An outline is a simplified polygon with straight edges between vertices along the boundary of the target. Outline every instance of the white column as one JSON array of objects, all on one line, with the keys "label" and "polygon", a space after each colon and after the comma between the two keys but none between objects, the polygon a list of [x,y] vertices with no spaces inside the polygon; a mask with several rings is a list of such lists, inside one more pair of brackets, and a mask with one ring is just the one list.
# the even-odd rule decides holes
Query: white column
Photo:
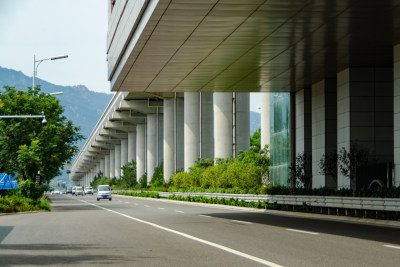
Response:
[{"label": "white column", "polygon": [[321,170],[319,165],[320,161],[324,155],[329,155],[336,152],[336,147],[337,133],[336,129],[337,125],[336,116],[336,89],[337,91],[336,79],[327,79],[313,84],[312,89],[312,177],[312,188],[327,187],[333,189],[337,189],[337,176],[327,175],[320,174]]},{"label": "white column", "polygon": [[192,167],[197,159],[200,157],[200,109],[200,94],[196,92],[185,92],[184,95],[184,141],[185,143],[184,148],[185,160],[184,167],[185,171],[188,171],[190,167]]},{"label": "white column", "polygon": [[163,150],[163,115],[162,113],[158,113],[157,117],[158,125],[157,131],[158,133],[158,138],[157,143],[158,149],[157,148],[158,158],[157,166],[160,166],[163,162],[163,155],[164,157]]},{"label": "white column", "polygon": [[154,170],[157,166],[157,142],[158,138],[157,131],[157,115],[155,114],[148,114],[147,117],[147,132],[146,130],[147,138],[147,183],[149,184],[153,176],[154,172]]},{"label": "white column", "polygon": [[175,174],[175,153],[174,130],[174,98],[165,98],[163,101],[163,113],[164,125],[163,129],[164,133],[163,143],[164,163],[163,169],[164,178],[164,182],[167,183],[174,172]]},{"label": "white column", "polygon": [[201,93],[201,149],[200,154],[201,158],[214,158],[214,115],[212,111],[213,109],[213,93]]},{"label": "white column", "polygon": [[109,178],[114,178],[115,176],[115,149],[111,149],[113,150],[110,150],[110,174]]},{"label": "white column", "polygon": [[107,177],[111,177],[110,172],[110,155],[111,154],[105,156],[105,167],[104,176]]},{"label": "white column", "polygon": [[129,132],[128,135],[128,161],[129,163],[133,161],[137,162],[136,161],[136,132]]},{"label": "white column", "polygon": [[145,125],[143,124],[138,124],[136,128],[137,129],[136,142],[136,152],[137,172],[137,181],[139,182],[140,178],[141,179],[145,172]]},{"label": "white column", "polygon": [[105,175],[105,158],[104,156],[101,160],[100,158],[100,170],[103,176]]},{"label": "white column", "polygon": [[394,178],[394,186],[400,186],[400,45],[396,45],[394,48],[394,87],[393,91],[394,115]]},{"label": "white column", "polygon": [[214,130],[214,153],[215,158],[227,158],[232,156],[232,93],[214,93]]},{"label": "white column", "polygon": [[[128,139],[122,139],[121,142],[121,167],[126,165],[128,162]],[[121,173],[122,175],[122,171],[121,169]]]},{"label": "white column", "polygon": [[184,150],[184,99],[182,98],[176,98],[175,103],[175,120],[176,148],[176,165],[175,172],[184,169],[184,161],[185,157]]},{"label": "white column", "polygon": [[121,176],[121,145],[119,144],[117,145],[115,145],[115,164],[114,166],[115,170],[114,174],[117,179],[119,179]]},{"label": "white column", "polygon": [[260,93],[261,101],[261,148],[264,148],[267,144],[269,147],[270,143],[270,93]]},{"label": "white column", "polygon": [[236,134],[236,156],[239,151],[246,151],[250,149],[250,98],[249,93],[235,93],[235,108],[236,116],[235,114],[236,122],[236,128],[235,126]]}]

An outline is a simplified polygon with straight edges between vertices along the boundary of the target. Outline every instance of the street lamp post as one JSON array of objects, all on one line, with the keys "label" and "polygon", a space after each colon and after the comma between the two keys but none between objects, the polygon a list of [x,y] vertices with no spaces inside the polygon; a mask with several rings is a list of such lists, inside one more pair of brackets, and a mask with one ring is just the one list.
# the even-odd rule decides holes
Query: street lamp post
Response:
[{"label": "street lamp post", "polygon": [[[52,57],[40,59],[36,60],[35,54],[34,56],[34,61],[33,78],[33,85],[32,89],[36,88],[35,87],[35,76],[37,75],[37,71],[38,67],[39,66],[41,62],[48,60],[56,60],[66,58],[68,58],[68,55],[64,55]],[[38,63],[37,65],[35,64]]]},{"label": "street lamp post", "polygon": [[45,125],[47,124],[46,116],[45,116],[43,111],[42,110],[42,115],[0,115],[0,119],[8,119],[25,118],[42,118],[42,124]]}]

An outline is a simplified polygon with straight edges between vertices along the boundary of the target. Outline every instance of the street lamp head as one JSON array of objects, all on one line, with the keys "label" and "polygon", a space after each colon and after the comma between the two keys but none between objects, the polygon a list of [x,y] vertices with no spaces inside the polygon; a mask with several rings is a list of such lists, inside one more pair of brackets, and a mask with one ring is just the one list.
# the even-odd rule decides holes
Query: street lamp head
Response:
[{"label": "street lamp head", "polygon": [[41,122],[43,126],[47,125],[47,121],[45,115],[44,116],[44,111],[42,111],[43,120]]},{"label": "street lamp head", "polygon": [[68,58],[68,55],[63,55],[59,56],[49,58],[52,60],[56,60],[59,59]]}]

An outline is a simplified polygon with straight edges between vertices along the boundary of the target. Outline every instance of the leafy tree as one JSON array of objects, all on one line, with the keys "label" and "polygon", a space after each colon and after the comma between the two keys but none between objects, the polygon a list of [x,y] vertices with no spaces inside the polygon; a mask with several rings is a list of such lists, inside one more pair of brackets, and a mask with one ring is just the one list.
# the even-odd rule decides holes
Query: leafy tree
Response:
[{"label": "leafy tree", "polygon": [[258,129],[258,130],[254,132],[254,133],[250,138],[250,149],[255,151],[257,152],[261,150],[261,128]]},{"label": "leafy tree", "polygon": [[74,126],[72,122],[62,115],[64,110],[56,97],[41,92],[40,87],[30,88],[26,91],[22,91],[13,87],[5,86],[0,96],[0,115],[40,115],[43,111],[46,116],[47,125],[41,125],[41,119],[24,118],[6,119],[0,119],[0,172],[12,173],[17,172],[19,177],[25,180],[30,179],[33,181],[38,171],[40,171],[44,183],[61,174],[60,169],[66,163],[70,162],[73,156],[78,150],[76,142],[84,138],[79,132],[79,128]]}]

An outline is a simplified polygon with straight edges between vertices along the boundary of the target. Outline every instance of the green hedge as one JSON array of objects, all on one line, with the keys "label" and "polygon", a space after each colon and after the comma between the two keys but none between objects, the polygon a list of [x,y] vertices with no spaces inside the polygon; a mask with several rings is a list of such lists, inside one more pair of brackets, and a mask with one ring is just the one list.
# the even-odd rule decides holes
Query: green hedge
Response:
[{"label": "green hedge", "polygon": [[7,196],[0,196],[0,213],[7,213],[20,212],[31,211],[46,210],[50,210],[50,204],[48,200],[44,200],[42,199],[38,200],[34,200],[30,198],[14,195],[11,195]]}]

